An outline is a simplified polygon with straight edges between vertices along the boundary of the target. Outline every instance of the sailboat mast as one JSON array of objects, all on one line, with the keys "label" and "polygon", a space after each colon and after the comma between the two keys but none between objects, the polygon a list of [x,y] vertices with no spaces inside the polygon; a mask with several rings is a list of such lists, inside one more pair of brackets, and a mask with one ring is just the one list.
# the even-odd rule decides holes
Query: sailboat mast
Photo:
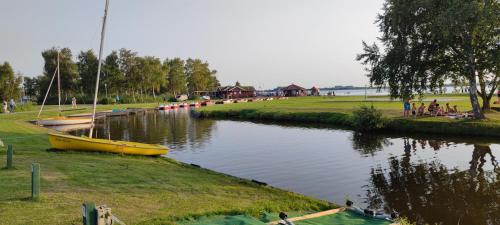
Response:
[{"label": "sailboat mast", "polygon": [[49,93],[51,89],[51,87],[56,76],[56,75],[58,68],[55,69],[57,70],[55,70],[51,80],[45,96],[40,109],[37,116],[37,121],[39,120],[41,113],[44,107],[44,105],[47,99]]},{"label": "sailboat mast", "polygon": [[91,122],[91,126],[89,134],[89,138],[92,138],[93,131],[95,124],[95,119],[96,107],[98,95],[98,91],[100,78],[100,74],[102,61],[102,54],[104,42],[105,32],[106,21],[107,15],[108,10],[109,0],[106,0],[104,13],[102,30],[101,33],[101,37],[99,53],[98,62],[98,67],[96,83],[94,99],[93,108],[92,118]]},{"label": "sailboat mast", "polygon": [[59,113],[61,113],[61,85],[60,78],[59,61],[59,49],[57,52],[57,69],[58,85],[58,103]]}]

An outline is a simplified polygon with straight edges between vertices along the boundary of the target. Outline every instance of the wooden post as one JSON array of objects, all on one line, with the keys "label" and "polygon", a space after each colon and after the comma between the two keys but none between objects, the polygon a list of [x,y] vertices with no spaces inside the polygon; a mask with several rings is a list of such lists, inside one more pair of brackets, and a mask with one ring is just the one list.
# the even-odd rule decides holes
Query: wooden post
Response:
[{"label": "wooden post", "polygon": [[12,145],[8,145],[7,152],[7,169],[12,169],[13,167],[13,149]]},{"label": "wooden post", "polygon": [[33,200],[37,200],[39,198],[40,194],[40,164],[38,163],[32,163],[32,198]]},{"label": "wooden post", "polygon": [[82,206],[83,225],[96,225],[97,223],[97,213],[96,208],[94,203],[90,202],[85,202]]}]

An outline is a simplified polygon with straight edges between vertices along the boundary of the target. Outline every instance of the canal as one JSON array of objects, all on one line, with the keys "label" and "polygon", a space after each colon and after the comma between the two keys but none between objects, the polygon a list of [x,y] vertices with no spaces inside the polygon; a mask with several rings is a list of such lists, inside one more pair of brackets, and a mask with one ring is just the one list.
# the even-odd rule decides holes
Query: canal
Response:
[{"label": "canal", "polygon": [[[259,180],[272,186],[341,204],[348,198],[365,207],[377,209],[394,210],[420,224],[500,224],[500,170],[497,157],[500,156],[500,140],[493,140],[473,138],[382,134],[361,134],[348,130],[304,124],[289,124],[283,125],[237,121],[200,119],[192,118],[187,110],[181,109],[123,117],[112,117],[99,121],[97,135],[102,138],[164,144],[170,148],[169,157],[183,162],[196,164],[209,169],[243,178]],[[89,131],[82,130],[71,132],[79,136]]]}]

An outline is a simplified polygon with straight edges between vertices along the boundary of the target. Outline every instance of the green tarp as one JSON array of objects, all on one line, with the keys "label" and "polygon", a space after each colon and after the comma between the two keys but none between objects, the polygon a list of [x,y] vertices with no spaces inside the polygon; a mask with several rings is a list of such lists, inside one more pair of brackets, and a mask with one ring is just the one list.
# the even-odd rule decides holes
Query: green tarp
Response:
[{"label": "green tarp", "polygon": [[[294,222],[294,224],[299,225],[331,225],[335,224],[364,225],[387,225],[391,222],[377,219],[373,219],[362,216],[352,212],[345,211],[342,212],[326,216],[314,218],[312,219]],[[278,220],[277,215],[271,214],[265,214],[259,219],[244,215],[228,216],[219,216],[203,217],[196,220],[183,221],[179,223],[185,225],[266,225],[268,222]],[[290,217],[298,216],[294,214],[289,214]]]}]

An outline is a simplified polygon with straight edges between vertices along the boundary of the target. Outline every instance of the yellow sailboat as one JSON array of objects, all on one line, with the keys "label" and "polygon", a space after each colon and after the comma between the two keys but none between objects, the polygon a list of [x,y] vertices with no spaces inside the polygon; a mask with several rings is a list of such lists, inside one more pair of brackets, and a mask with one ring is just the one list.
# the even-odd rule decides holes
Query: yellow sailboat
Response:
[{"label": "yellow sailboat", "polygon": [[134,142],[118,141],[85,137],[79,137],[70,135],[50,133],[49,136],[49,141],[54,149],[58,149],[65,150],[88,151],[107,152],[111,153],[126,154],[137,155],[154,156],[163,155],[167,154],[168,150],[165,146],[152,144],[147,144]]},{"label": "yellow sailboat", "polygon": [[52,133],[48,135],[49,141],[54,149],[67,150],[72,150],[91,151],[138,155],[155,156],[167,154],[168,148],[162,145],[148,144],[134,142],[120,141],[92,138],[93,131],[95,124],[96,110],[99,82],[102,60],[102,53],[104,38],[106,19],[109,0],[106,0],[105,10],[103,20],[103,25],[101,35],[101,40],[99,54],[99,60],[97,72],[96,86],[94,98],[93,111],[91,115],[91,121],[89,137],[80,137],[69,135]]}]

